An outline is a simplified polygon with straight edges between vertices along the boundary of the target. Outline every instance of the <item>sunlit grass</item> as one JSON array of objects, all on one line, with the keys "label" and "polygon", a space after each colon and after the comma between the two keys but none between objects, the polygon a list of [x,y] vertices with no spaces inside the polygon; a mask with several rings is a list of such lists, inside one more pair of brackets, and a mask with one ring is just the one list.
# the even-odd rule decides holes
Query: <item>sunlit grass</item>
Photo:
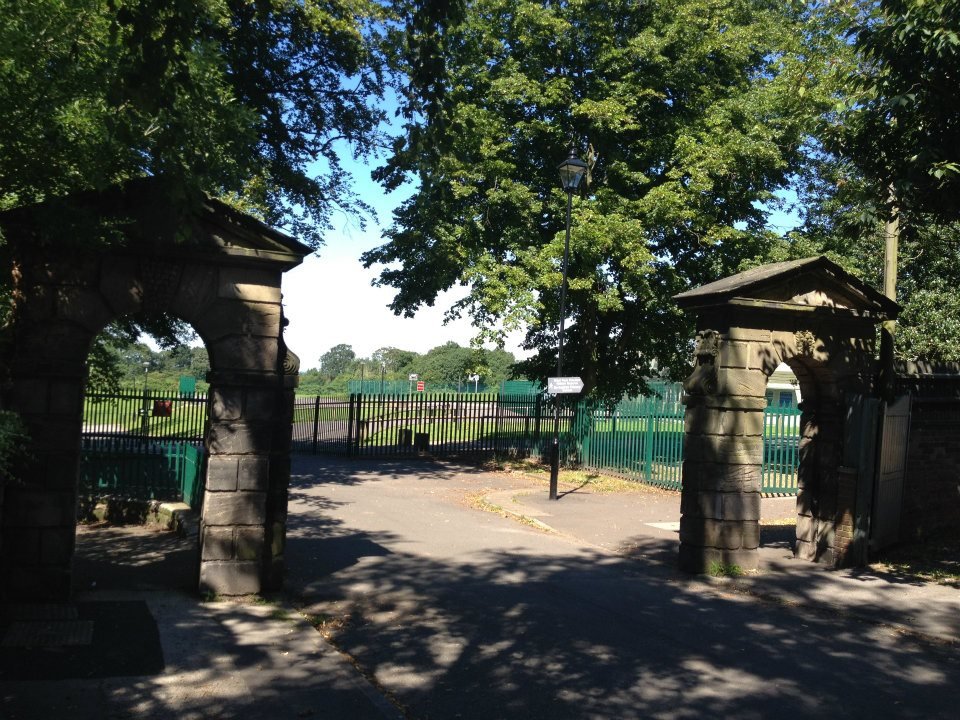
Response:
[{"label": "sunlit grass", "polygon": [[[639,482],[601,474],[591,470],[561,468],[558,475],[558,482],[565,487],[571,486],[588,490],[597,493],[670,493],[675,491],[666,490]],[[531,459],[502,459],[490,463],[491,469],[509,472],[517,472],[545,484],[549,483],[550,470],[548,466]]]}]

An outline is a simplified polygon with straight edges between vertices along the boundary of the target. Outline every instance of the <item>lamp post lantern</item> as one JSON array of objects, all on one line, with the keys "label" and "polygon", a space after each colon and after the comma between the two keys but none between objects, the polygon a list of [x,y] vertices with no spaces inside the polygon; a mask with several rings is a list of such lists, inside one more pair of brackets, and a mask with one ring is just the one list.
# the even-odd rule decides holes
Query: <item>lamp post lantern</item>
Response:
[{"label": "lamp post lantern", "polygon": [[[587,171],[587,165],[577,157],[575,149],[571,146],[569,155],[558,167],[562,186],[567,195],[565,242],[562,263],[562,281],[560,293],[557,374],[558,378],[563,376],[563,354],[565,319],[565,308],[570,237],[572,202],[572,197],[579,189]],[[549,499],[556,500],[558,496],[557,492],[560,454],[559,441],[560,413],[559,396],[555,396],[554,431],[551,452],[551,463]]]}]

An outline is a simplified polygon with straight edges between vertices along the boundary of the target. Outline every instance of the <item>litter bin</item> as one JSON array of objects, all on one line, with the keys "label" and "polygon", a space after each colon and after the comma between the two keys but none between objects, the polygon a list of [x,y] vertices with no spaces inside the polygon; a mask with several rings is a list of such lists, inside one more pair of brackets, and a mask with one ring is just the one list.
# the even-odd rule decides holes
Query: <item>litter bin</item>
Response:
[{"label": "litter bin", "polygon": [[399,430],[398,441],[398,445],[401,447],[410,447],[413,443],[413,433],[411,429],[407,428],[402,428]]},{"label": "litter bin", "polygon": [[418,454],[424,454],[427,452],[429,444],[429,433],[417,433],[414,438],[414,444]]}]

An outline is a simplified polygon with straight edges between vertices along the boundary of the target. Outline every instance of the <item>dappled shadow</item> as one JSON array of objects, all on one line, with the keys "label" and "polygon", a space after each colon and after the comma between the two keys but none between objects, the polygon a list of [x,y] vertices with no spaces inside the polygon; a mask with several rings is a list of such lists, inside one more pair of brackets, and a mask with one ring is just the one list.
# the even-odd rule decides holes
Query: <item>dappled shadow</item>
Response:
[{"label": "dappled shadow", "polygon": [[196,592],[199,556],[196,536],[181,537],[177,533],[147,526],[116,526],[97,524],[78,526],[76,548],[73,567],[73,585],[75,592],[95,590],[153,590],[162,589]]},{"label": "dappled shadow", "polygon": [[654,564],[659,565],[663,571],[673,577],[677,559],[677,550],[678,540],[676,536],[668,538],[653,537],[646,535],[638,535],[625,540],[617,549],[618,554],[643,563],[645,571],[655,572],[655,568],[650,566]]},{"label": "dappled shadow", "polygon": [[294,456],[291,483],[292,488],[330,483],[354,485],[382,478],[412,477],[417,478],[438,478],[449,477],[455,474],[481,474],[485,471],[474,463],[440,462],[428,457],[390,458],[364,457],[356,458],[318,456]]},{"label": "dappled shadow", "polygon": [[960,526],[955,525],[940,530],[913,542],[903,542],[880,553],[871,566],[871,570],[903,582],[926,583],[939,581],[960,589]]},{"label": "dappled shadow", "polygon": [[[406,706],[410,717],[492,718],[811,717],[855,707],[857,716],[886,716],[894,707],[898,717],[949,717],[954,711],[951,700],[960,672],[950,649],[925,646],[891,634],[882,627],[804,610],[829,580],[815,571],[782,589],[793,605],[761,603],[744,596],[710,590],[702,580],[682,578],[668,562],[649,562],[677,553],[674,539],[635,537],[627,557],[587,549],[491,516],[484,517],[486,533],[481,537],[475,511],[436,506],[449,522],[425,516],[421,520],[433,535],[398,531],[390,513],[376,514],[383,501],[374,484],[354,490],[342,506],[327,548],[323,537],[292,532],[288,548],[291,593],[308,614],[333,619],[335,643]],[[291,506],[291,523],[307,527],[315,520],[307,505]],[[347,561],[312,564],[326,550],[341,551]],[[334,490],[319,480],[308,490],[322,496]],[[878,610],[886,601],[882,592],[877,595]]]},{"label": "dappled shadow", "polygon": [[793,551],[796,536],[796,523],[784,524],[765,524],[761,522],[760,527],[760,547],[775,547]]}]

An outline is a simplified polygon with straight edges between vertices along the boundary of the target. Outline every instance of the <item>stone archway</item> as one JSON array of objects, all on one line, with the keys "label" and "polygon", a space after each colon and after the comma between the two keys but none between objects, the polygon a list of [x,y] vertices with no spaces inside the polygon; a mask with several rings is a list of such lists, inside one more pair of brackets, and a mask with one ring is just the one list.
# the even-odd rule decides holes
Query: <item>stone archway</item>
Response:
[{"label": "stone archway", "polygon": [[[69,593],[75,534],[78,465],[87,354],[93,338],[114,318],[143,310],[168,312],[191,324],[206,345],[210,359],[209,429],[206,440],[208,460],[201,520],[199,589],[230,595],[253,593],[276,587],[282,582],[292,405],[299,361],[284,346],[281,273],[299,264],[310,248],[215,200],[203,196],[175,203],[163,197],[156,182],[147,180],[105,193],[77,196],[66,201],[77,225],[49,226],[47,205],[21,209],[0,215],[9,248],[18,313],[6,357],[8,380],[3,390],[4,406],[19,412],[30,432],[33,463],[21,483],[8,487],[0,511],[0,570],[4,597],[64,599]],[[70,242],[89,216],[123,239],[97,251],[95,244]]]},{"label": "stone archway", "polygon": [[714,562],[754,571],[758,566],[763,420],[767,379],[781,361],[789,364],[797,375],[802,391],[797,537],[796,556],[839,566],[859,562],[854,543],[856,529],[858,474],[849,450],[858,428],[850,426],[848,411],[855,399],[874,391],[876,371],[874,357],[875,324],[896,316],[900,307],[823,257],[762,266],[678,295],[679,306],[698,315],[694,371],[685,383],[685,437],[680,535],[680,567],[686,571],[705,572]]}]

